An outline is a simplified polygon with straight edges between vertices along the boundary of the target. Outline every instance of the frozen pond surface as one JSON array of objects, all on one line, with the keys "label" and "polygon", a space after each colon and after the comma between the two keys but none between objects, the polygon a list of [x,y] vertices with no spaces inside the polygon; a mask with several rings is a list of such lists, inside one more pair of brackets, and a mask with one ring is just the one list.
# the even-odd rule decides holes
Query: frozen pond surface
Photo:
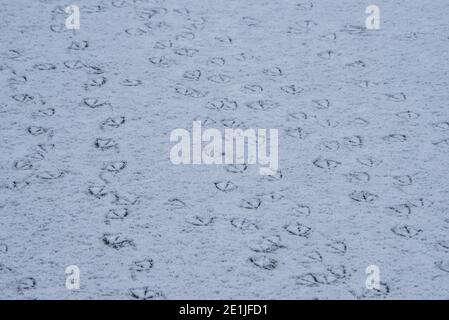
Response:
[{"label": "frozen pond surface", "polygon": [[[130,299],[137,298],[206,299],[449,298],[449,104],[449,26],[447,1],[381,1],[381,30],[365,30],[367,1],[301,1],[219,0],[161,1],[128,0],[76,1],[81,10],[80,30],[66,30],[64,8],[72,3],[53,0],[0,0],[0,299]],[[279,132],[279,174],[261,177],[257,166],[233,165],[173,165],[170,160],[170,132],[178,127],[190,129],[195,119],[212,128],[277,128]],[[81,289],[65,289],[65,267],[72,265],[80,267]],[[365,289],[366,269],[370,264],[380,267],[380,290]]]}]

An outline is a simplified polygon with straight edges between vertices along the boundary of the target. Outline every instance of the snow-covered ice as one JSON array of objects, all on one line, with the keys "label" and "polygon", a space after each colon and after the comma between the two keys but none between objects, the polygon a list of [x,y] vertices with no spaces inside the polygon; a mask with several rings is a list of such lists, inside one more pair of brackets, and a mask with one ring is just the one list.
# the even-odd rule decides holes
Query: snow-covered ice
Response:
[{"label": "snow-covered ice", "polygon": [[[0,0],[0,299],[367,299],[376,298],[449,299],[449,76],[449,2],[445,0],[422,1],[326,0],[271,1],[251,0],[81,0],[74,3],[53,0]],[[174,165],[170,160],[170,132],[178,128],[191,129],[194,119],[211,128],[274,128],[279,130],[279,172],[270,176],[261,176],[256,165]],[[365,29],[366,7],[372,3],[380,7],[380,30]],[[80,30],[67,30],[65,7],[72,4],[80,6]],[[380,289],[367,290],[365,269],[372,264],[380,268]],[[66,289],[66,266],[79,266],[81,289]]]}]

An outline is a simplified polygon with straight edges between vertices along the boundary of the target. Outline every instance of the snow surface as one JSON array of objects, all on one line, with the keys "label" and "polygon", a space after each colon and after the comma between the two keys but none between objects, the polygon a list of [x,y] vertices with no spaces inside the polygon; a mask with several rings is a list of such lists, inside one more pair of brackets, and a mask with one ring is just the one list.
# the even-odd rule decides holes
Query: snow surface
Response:
[{"label": "snow surface", "polygon": [[[0,298],[6,299],[294,299],[449,298],[449,172],[448,168],[449,134],[448,90],[449,2],[445,0],[397,1],[318,1],[204,0],[172,1],[117,0],[64,2],[55,0],[0,0]],[[257,166],[172,165],[169,158],[171,130],[190,127],[195,119],[212,128],[279,128],[279,174],[267,177],[259,175]],[[372,3],[381,7],[381,30],[365,30],[365,8]],[[76,3],[81,9],[81,30],[65,29],[65,6]],[[65,289],[65,267],[76,264],[82,273],[80,290]],[[365,289],[365,269],[372,264],[380,267],[381,290]],[[247,107],[257,100],[271,100],[278,107],[266,110]]]}]

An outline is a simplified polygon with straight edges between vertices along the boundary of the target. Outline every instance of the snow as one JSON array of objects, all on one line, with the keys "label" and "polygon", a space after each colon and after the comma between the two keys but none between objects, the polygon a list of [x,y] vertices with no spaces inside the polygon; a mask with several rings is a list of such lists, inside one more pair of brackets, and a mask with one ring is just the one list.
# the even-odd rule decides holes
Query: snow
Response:
[{"label": "snow", "polygon": [[[352,1],[162,0],[80,0],[75,3],[56,1],[0,0],[0,299],[334,299],[449,299],[449,172],[448,167],[449,135],[448,89],[449,7],[448,1]],[[189,129],[196,119],[209,128],[279,129],[279,174],[261,177],[256,165],[174,165],[170,160],[170,133],[177,128]],[[65,29],[65,7],[72,4],[80,6],[80,30]],[[380,30],[365,30],[366,7],[374,3],[380,7]],[[80,267],[80,290],[69,290],[65,287],[67,265]],[[367,266],[379,266],[381,286],[378,291],[365,288]],[[270,108],[254,108],[256,101],[271,101]]]}]

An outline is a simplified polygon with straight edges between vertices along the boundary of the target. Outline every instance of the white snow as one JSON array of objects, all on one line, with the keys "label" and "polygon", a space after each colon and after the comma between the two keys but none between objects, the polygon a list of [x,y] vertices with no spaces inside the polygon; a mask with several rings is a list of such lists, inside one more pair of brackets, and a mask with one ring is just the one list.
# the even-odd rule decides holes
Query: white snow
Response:
[{"label": "white snow", "polygon": [[[448,53],[449,45],[449,4],[446,0],[422,1],[352,1],[168,0],[81,0],[74,3],[51,0],[0,0],[0,299],[292,299],[449,298],[449,169]],[[170,131],[190,127],[195,119],[212,128],[273,128],[279,130],[279,174],[263,177],[255,165],[173,165],[170,160]],[[381,30],[365,30],[365,7],[378,4],[381,15]],[[80,30],[65,29],[65,6],[80,5]],[[380,267],[381,289],[365,289],[365,270],[370,264]],[[80,267],[80,290],[65,289],[65,267],[72,265]],[[271,101],[270,108],[262,108],[256,101]]]}]

